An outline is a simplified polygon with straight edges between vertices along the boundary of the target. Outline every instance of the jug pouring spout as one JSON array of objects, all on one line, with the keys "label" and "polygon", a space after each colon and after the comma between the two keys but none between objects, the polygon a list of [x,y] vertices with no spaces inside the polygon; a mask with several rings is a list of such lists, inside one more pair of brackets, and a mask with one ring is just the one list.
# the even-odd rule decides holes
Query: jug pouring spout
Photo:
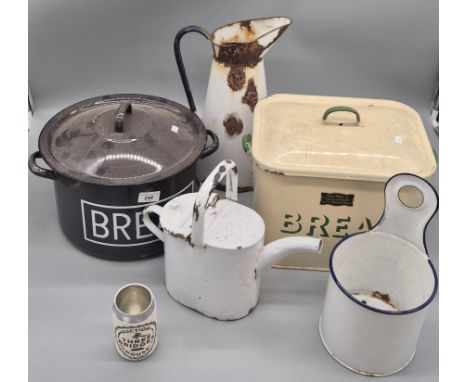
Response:
[{"label": "jug pouring spout", "polygon": [[261,252],[257,269],[260,271],[273,265],[286,256],[297,253],[320,253],[322,249],[322,239],[310,237],[295,236],[280,239],[266,245]]},{"label": "jug pouring spout", "polygon": [[211,35],[211,39],[213,46],[215,59],[219,62],[228,65],[240,65],[252,67],[256,65],[263,57],[268,49],[275,43],[282,34],[291,24],[292,20],[287,17],[268,17],[270,18],[253,19],[240,21],[220,27],[214,30]]}]

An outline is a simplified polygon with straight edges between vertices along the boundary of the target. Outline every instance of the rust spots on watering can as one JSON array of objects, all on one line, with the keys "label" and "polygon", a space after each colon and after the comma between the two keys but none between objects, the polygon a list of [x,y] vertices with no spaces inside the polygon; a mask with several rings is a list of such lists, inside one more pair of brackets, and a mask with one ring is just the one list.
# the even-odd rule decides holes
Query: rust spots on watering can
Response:
[{"label": "rust spots on watering can", "polygon": [[219,200],[219,197],[216,193],[213,197],[212,201],[211,202],[207,202],[206,207],[207,208],[212,207],[214,208]]},{"label": "rust spots on watering can", "polygon": [[172,236],[176,238],[182,239],[183,240],[187,242],[191,247],[194,247],[194,245],[191,241],[191,234],[187,235],[189,236],[184,236],[183,234],[174,232],[168,230],[167,232]]},{"label": "rust spots on watering can", "polygon": [[197,220],[198,222],[199,216],[199,206],[195,203],[193,207],[193,216],[196,222]]},{"label": "rust spots on watering can", "polygon": [[227,114],[223,122],[223,123],[226,133],[230,136],[240,135],[243,129],[243,123],[241,119],[239,117],[237,113],[230,113],[232,114]]},{"label": "rust spots on watering can", "polygon": [[250,107],[250,110],[253,112],[258,101],[258,95],[254,80],[253,79],[249,79],[247,86],[247,88],[243,97],[242,98],[242,102]]}]

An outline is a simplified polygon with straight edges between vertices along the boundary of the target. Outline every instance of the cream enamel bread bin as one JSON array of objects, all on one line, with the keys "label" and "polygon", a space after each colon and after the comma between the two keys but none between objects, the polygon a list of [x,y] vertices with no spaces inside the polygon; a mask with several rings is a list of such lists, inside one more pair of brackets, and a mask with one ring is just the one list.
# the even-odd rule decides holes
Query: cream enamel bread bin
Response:
[{"label": "cream enamel bread bin", "polygon": [[[144,212],[144,222],[151,231],[164,242],[166,288],[171,297],[182,304],[210,317],[222,320],[233,320],[241,318],[249,314],[257,304],[262,271],[283,257],[298,252],[312,254],[321,251],[321,240],[310,237],[288,237],[263,246],[265,227],[263,220],[254,210],[235,202],[237,198],[237,167],[234,162],[226,160],[220,163],[207,178],[201,187],[199,192],[182,195],[174,199],[163,207],[156,205],[148,207]],[[225,177],[226,199],[220,199],[213,191]],[[150,216],[152,212],[158,214],[163,232],[152,222]]]},{"label": "cream enamel bread bin", "polygon": [[279,94],[260,100],[255,109],[251,150],[254,162],[254,207],[264,220],[267,228],[265,238],[266,243],[280,238],[301,235],[323,238],[323,250],[319,256],[307,256],[297,253],[284,258],[277,266],[291,268],[328,270],[329,256],[334,246],[343,238],[357,232],[369,230],[380,219],[384,206],[384,186],[387,180],[398,173],[411,173],[427,179],[436,171],[436,162],[422,122],[416,111],[401,103],[385,100]]}]

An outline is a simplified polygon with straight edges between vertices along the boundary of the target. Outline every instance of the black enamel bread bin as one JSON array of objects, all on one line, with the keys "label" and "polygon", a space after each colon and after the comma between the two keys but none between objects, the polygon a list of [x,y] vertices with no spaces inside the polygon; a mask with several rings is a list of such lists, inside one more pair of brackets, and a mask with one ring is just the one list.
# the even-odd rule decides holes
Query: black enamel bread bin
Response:
[{"label": "black enamel bread bin", "polygon": [[[150,204],[163,204],[177,195],[194,191],[196,184],[195,165],[198,159],[208,156],[218,149],[218,139],[215,134],[205,128],[198,116],[182,105],[160,97],[132,94],[119,94],[92,98],[73,105],[60,112],[47,122],[39,137],[39,150],[29,157],[29,168],[34,174],[54,181],[56,201],[60,225],[66,237],[77,247],[88,254],[112,260],[132,260],[154,256],[163,252],[163,243],[146,228],[142,221],[142,210]],[[43,159],[50,169],[38,166],[37,159]],[[207,146],[207,134],[213,141]]]}]

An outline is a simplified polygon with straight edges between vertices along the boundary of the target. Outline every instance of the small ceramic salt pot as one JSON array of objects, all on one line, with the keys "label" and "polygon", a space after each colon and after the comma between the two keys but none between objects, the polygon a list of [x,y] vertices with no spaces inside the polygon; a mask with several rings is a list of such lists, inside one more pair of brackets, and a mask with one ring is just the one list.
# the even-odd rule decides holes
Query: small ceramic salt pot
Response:
[{"label": "small ceramic salt pot", "polygon": [[158,341],[158,333],[156,307],[155,299],[149,288],[141,284],[134,283],[123,286],[119,289],[114,298],[113,309],[114,336],[116,349],[119,355],[125,359],[132,361],[139,361],[148,357],[156,348]]}]

